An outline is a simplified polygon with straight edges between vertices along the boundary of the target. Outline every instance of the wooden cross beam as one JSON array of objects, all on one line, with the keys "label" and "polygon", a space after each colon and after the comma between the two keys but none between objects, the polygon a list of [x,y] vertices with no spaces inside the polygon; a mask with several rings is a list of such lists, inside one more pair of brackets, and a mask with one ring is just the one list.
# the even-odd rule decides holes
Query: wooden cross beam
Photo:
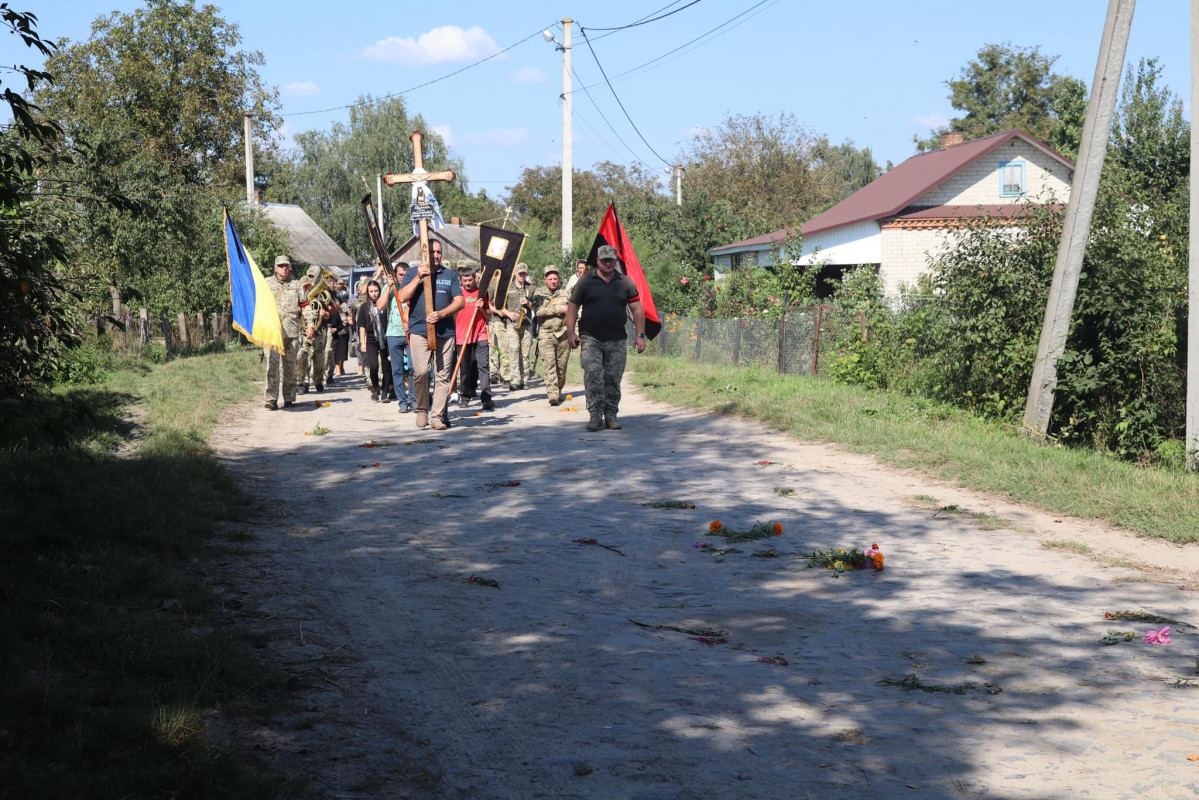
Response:
[{"label": "wooden cross beam", "polygon": [[[429,210],[431,206],[426,199],[423,188],[418,188],[416,201],[413,205],[413,218],[418,224],[420,243],[421,264],[430,268],[430,273],[423,279],[423,287],[426,315],[426,321],[434,311],[434,292],[430,258],[428,231]],[[422,146],[423,134],[419,131],[414,131],[410,137],[413,144],[413,152],[414,172],[406,174],[389,173],[383,176],[383,181],[389,186],[400,184],[425,183],[429,181],[448,182],[455,180],[455,174],[451,169],[432,173],[424,171]],[[436,350],[436,340],[435,323],[427,320],[427,342],[430,350]]]}]

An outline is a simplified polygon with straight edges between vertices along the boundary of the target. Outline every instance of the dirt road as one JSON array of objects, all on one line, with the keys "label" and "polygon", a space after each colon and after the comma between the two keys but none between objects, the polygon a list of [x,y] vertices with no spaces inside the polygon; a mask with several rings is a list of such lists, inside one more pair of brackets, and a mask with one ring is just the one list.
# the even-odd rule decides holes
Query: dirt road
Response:
[{"label": "dirt road", "polygon": [[[1014,507],[825,446],[800,443],[754,423],[663,407],[626,390],[623,431],[588,434],[581,386],[563,409],[550,408],[539,390],[500,394],[495,413],[456,412],[449,432],[420,431],[391,404],[374,404],[359,383],[352,390],[312,395],[288,412],[243,406],[217,434],[220,458],[261,500],[246,559],[230,565],[224,592],[241,600],[247,626],[274,633],[271,654],[294,678],[301,713],[268,721],[254,735],[258,745],[335,797],[488,798],[1190,798],[1199,789],[1199,691],[1173,685],[1196,676],[1199,631],[1175,623],[1169,645],[1145,644],[1149,622],[1104,621],[1104,612],[1140,610],[1199,625],[1198,574],[1197,550],[1148,543],[1114,530]],[[887,559],[884,573],[809,570],[801,555],[818,548],[868,546],[877,541]],[[725,542],[708,531],[712,519],[738,530],[777,520],[783,535],[733,546],[741,552],[713,555]],[[1130,558],[1175,571],[1147,572],[1041,546],[1042,541],[1077,542],[1113,559]],[[1138,639],[1102,647],[1098,638],[1112,629],[1134,631]],[[687,500],[695,509],[653,506]],[[332,432],[305,437],[318,422]]]}]

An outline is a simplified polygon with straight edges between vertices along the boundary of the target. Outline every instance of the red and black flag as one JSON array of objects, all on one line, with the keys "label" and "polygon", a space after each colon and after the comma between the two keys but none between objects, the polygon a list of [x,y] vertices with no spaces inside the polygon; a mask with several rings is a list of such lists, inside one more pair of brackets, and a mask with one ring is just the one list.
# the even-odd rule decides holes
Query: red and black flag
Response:
[{"label": "red and black flag", "polygon": [[618,269],[632,279],[636,285],[646,321],[646,334],[649,339],[654,339],[661,330],[661,321],[652,297],[651,291],[630,240],[619,221],[614,205],[610,203],[604,217],[587,259],[587,264],[593,268],[598,267],[597,254],[599,247],[609,245],[616,248],[620,261]]},{"label": "red and black flag", "polygon": [[[479,285],[481,294],[499,298],[496,304],[502,307],[503,299],[507,295],[514,269],[519,260],[526,236],[518,231],[512,231],[480,224],[480,270]],[[494,293],[489,289],[493,279],[495,283]]]}]

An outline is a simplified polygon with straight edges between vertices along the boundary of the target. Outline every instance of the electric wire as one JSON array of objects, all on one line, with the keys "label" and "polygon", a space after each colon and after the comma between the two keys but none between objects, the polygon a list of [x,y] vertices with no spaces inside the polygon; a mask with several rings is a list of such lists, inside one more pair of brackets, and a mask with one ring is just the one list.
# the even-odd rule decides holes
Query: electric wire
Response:
[{"label": "electric wire", "polygon": [[580,31],[587,45],[609,88],[626,118],[635,131],[650,151],[664,164],[672,167],[671,163],[661,156],[650,144],[633,121],[608,78],[591,44],[584,27],[580,25]]},{"label": "electric wire", "polygon": [[[629,27],[638,24],[652,16],[659,14],[684,0],[673,0],[672,2],[631,23]],[[598,36],[594,37],[594,41],[598,41],[608,36],[613,35],[625,29],[623,27],[611,29],[611,30]]]},{"label": "electric wire", "polygon": [[[774,5],[781,0],[761,0],[759,2],[702,34],[652,59],[615,76],[612,80],[617,80],[629,76],[678,52],[691,45],[696,43],[758,8],[767,4]],[[597,82],[586,86],[581,86],[575,89],[571,92],[584,90],[601,84]],[[716,35],[722,35],[732,28],[721,32]],[[740,25],[749,19],[748,18],[736,24]],[[602,37],[596,37],[597,40]]]},{"label": "electric wire", "polygon": [[[452,72],[401,91],[388,94],[376,98],[372,98],[372,102],[376,102],[397,97],[442,81],[455,76],[474,67],[493,59],[511,50],[532,38],[541,35],[546,28],[542,28],[503,49]],[[351,103],[329,108],[299,112],[291,112],[290,116],[298,116],[322,113],[346,109],[359,105],[361,103]]]},{"label": "electric wire", "polygon": [[655,22],[680,12],[700,2],[700,0],[693,0],[682,7],[661,15],[650,18],[643,18],[639,21],[621,26],[606,28],[591,28],[591,30],[606,31],[615,32]]}]

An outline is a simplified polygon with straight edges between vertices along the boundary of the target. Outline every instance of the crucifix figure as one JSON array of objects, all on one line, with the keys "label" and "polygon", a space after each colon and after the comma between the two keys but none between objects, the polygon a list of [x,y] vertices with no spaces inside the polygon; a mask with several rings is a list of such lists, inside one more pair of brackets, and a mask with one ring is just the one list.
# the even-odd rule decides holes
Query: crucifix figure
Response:
[{"label": "crucifix figure", "polygon": [[[385,174],[382,180],[389,186],[400,184],[415,184],[412,208],[412,219],[418,225],[420,244],[420,259],[423,266],[430,267],[430,259],[428,229],[428,221],[434,218],[434,209],[425,192],[427,181],[449,182],[455,180],[455,173],[451,170],[436,172],[428,172],[423,167],[423,157],[422,146],[423,134],[419,131],[414,131],[410,138],[413,144],[414,172],[406,174]],[[434,312],[434,291],[431,271],[423,279],[423,286],[426,320]],[[427,320],[427,338],[429,349],[433,350],[436,346],[435,324]]]}]

